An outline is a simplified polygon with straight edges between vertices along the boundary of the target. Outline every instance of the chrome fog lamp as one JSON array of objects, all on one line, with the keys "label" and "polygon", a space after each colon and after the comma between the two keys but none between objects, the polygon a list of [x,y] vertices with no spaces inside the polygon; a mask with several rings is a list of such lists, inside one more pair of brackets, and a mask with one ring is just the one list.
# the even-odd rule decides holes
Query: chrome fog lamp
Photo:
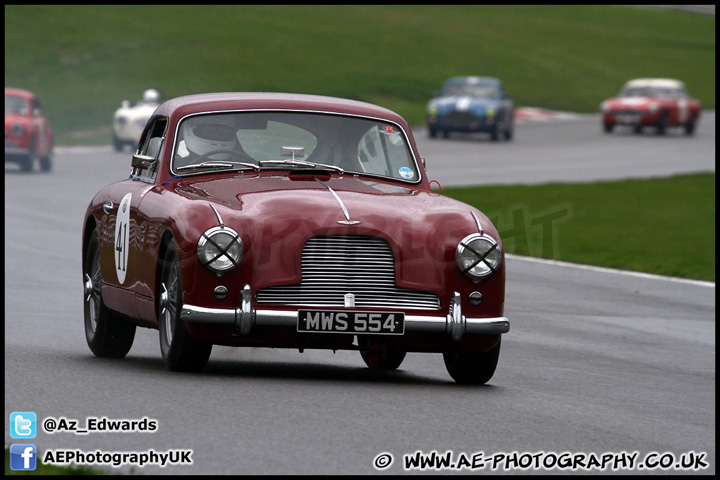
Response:
[{"label": "chrome fog lamp", "polygon": [[502,259],[502,252],[498,243],[488,235],[477,233],[466,236],[459,244],[456,253],[456,260],[458,267],[462,273],[469,277],[475,282],[491,275],[499,269]]},{"label": "chrome fog lamp", "polygon": [[244,249],[242,241],[237,232],[232,229],[225,226],[218,226],[210,229],[203,233],[198,242],[197,249],[198,258],[202,265],[217,273],[224,273],[229,271],[238,266],[242,258]]}]

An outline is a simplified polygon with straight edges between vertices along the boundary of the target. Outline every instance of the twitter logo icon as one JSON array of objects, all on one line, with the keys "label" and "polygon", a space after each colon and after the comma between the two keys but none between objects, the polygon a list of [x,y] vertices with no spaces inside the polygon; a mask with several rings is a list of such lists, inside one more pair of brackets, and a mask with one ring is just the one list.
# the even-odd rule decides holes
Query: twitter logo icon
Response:
[{"label": "twitter logo icon", "polygon": [[36,437],[37,431],[37,418],[35,412],[12,412],[10,415],[10,434],[12,438],[19,439],[31,439]]}]

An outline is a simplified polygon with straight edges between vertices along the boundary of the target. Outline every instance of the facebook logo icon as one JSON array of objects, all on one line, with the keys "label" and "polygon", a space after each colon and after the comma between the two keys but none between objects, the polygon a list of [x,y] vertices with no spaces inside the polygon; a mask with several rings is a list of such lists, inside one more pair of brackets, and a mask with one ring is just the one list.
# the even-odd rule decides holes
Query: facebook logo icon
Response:
[{"label": "facebook logo icon", "polygon": [[10,466],[11,470],[20,471],[34,471],[36,468],[36,461],[37,449],[34,444],[11,444],[9,452],[10,454]]},{"label": "facebook logo icon", "polygon": [[17,439],[31,439],[36,437],[37,431],[37,420],[35,412],[12,412],[10,415],[10,437]]}]

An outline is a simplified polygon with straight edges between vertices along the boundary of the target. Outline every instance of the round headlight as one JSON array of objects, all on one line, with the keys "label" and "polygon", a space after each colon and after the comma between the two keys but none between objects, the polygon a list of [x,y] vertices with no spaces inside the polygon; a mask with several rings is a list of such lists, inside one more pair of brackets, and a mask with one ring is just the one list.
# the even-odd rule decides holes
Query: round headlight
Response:
[{"label": "round headlight", "polygon": [[244,246],[237,232],[230,228],[223,226],[218,226],[208,230],[200,237],[197,247],[197,255],[202,265],[217,273],[224,273],[238,266],[242,258]]},{"label": "round headlight", "polygon": [[24,126],[18,123],[14,123],[11,127],[11,132],[12,136],[17,137],[21,137],[24,133]]},{"label": "round headlight", "polygon": [[464,238],[459,244],[457,248],[456,257],[458,268],[467,276],[476,281],[482,278],[492,275],[500,266],[502,259],[502,253],[499,244],[490,236],[478,233],[474,233]]}]

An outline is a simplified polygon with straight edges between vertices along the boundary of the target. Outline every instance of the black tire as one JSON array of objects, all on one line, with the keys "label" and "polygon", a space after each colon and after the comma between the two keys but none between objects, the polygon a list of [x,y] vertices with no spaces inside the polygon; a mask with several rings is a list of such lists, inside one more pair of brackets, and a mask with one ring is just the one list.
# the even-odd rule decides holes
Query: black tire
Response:
[{"label": "black tire", "polygon": [[664,111],[657,125],[656,126],[656,131],[657,135],[664,135],[666,132],[669,122],[668,113]]},{"label": "black tire", "polygon": [[48,157],[44,157],[40,159],[40,167],[41,171],[46,172],[50,171],[52,167],[52,162],[49,156]]},{"label": "black tire", "polygon": [[23,155],[19,157],[18,161],[22,172],[30,172],[33,170],[35,157],[35,139],[34,137],[30,139],[28,146],[28,151],[27,155]]},{"label": "black tire", "polygon": [[696,117],[693,116],[684,126],[685,133],[687,136],[691,136],[694,134],[696,125]]},{"label": "black tire", "polygon": [[511,126],[507,128],[504,133],[504,137],[506,141],[509,141],[513,139],[513,127]]},{"label": "black tire", "polygon": [[160,293],[161,297],[158,303],[159,334],[160,346],[163,360],[170,371],[199,371],[203,369],[209,360],[212,348],[212,344],[200,341],[191,336],[180,316],[180,312],[182,305],[182,289],[175,241],[170,242],[165,256],[162,261]]},{"label": "black tire", "polygon": [[428,134],[430,138],[436,138],[437,134],[437,130],[429,127],[428,130]]},{"label": "black tire", "polygon": [[40,167],[41,171],[46,172],[50,171],[52,167],[52,160],[51,160],[53,148],[53,144],[51,143],[50,147],[46,156],[41,158],[40,159]]},{"label": "black tire", "polygon": [[614,124],[613,124],[605,122],[603,124],[603,129],[604,133],[611,133],[614,127]]},{"label": "black tire", "polygon": [[94,230],[87,246],[84,276],[84,319],[86,339],[90,349],[97,357],[114,358],[124,358],[131,348],[134,340],[136,325],[118,316],[112,312],[104,305],[101,288],[102,276],[100,265],[99,244],[97,230]]},{"label": "black tire", "polygon": [[116,136],[113,133],[113,146],[115,151],[118,152],[122,152],[124,148],[125,144],[125,143]]},{"label": "black tire", "polygon": [[443,356],[446,368],[451,377],[458,383],[479,385],[487,383],[493,377],[497,364],[500,350],[501,342],[498,342],[496,346],[486,352],[478,353],[443,353]]},{"label": "black tire", "polygon": [[[365,363],[370,369],[391,371],[392,370],[396,370],[402,363],[406,355],[405,351],[396,350],[383,348],[382,350],[377,350],[361,349],[360,352],[362,358]],[[359,345],[363,346],[362,341]]]}]

